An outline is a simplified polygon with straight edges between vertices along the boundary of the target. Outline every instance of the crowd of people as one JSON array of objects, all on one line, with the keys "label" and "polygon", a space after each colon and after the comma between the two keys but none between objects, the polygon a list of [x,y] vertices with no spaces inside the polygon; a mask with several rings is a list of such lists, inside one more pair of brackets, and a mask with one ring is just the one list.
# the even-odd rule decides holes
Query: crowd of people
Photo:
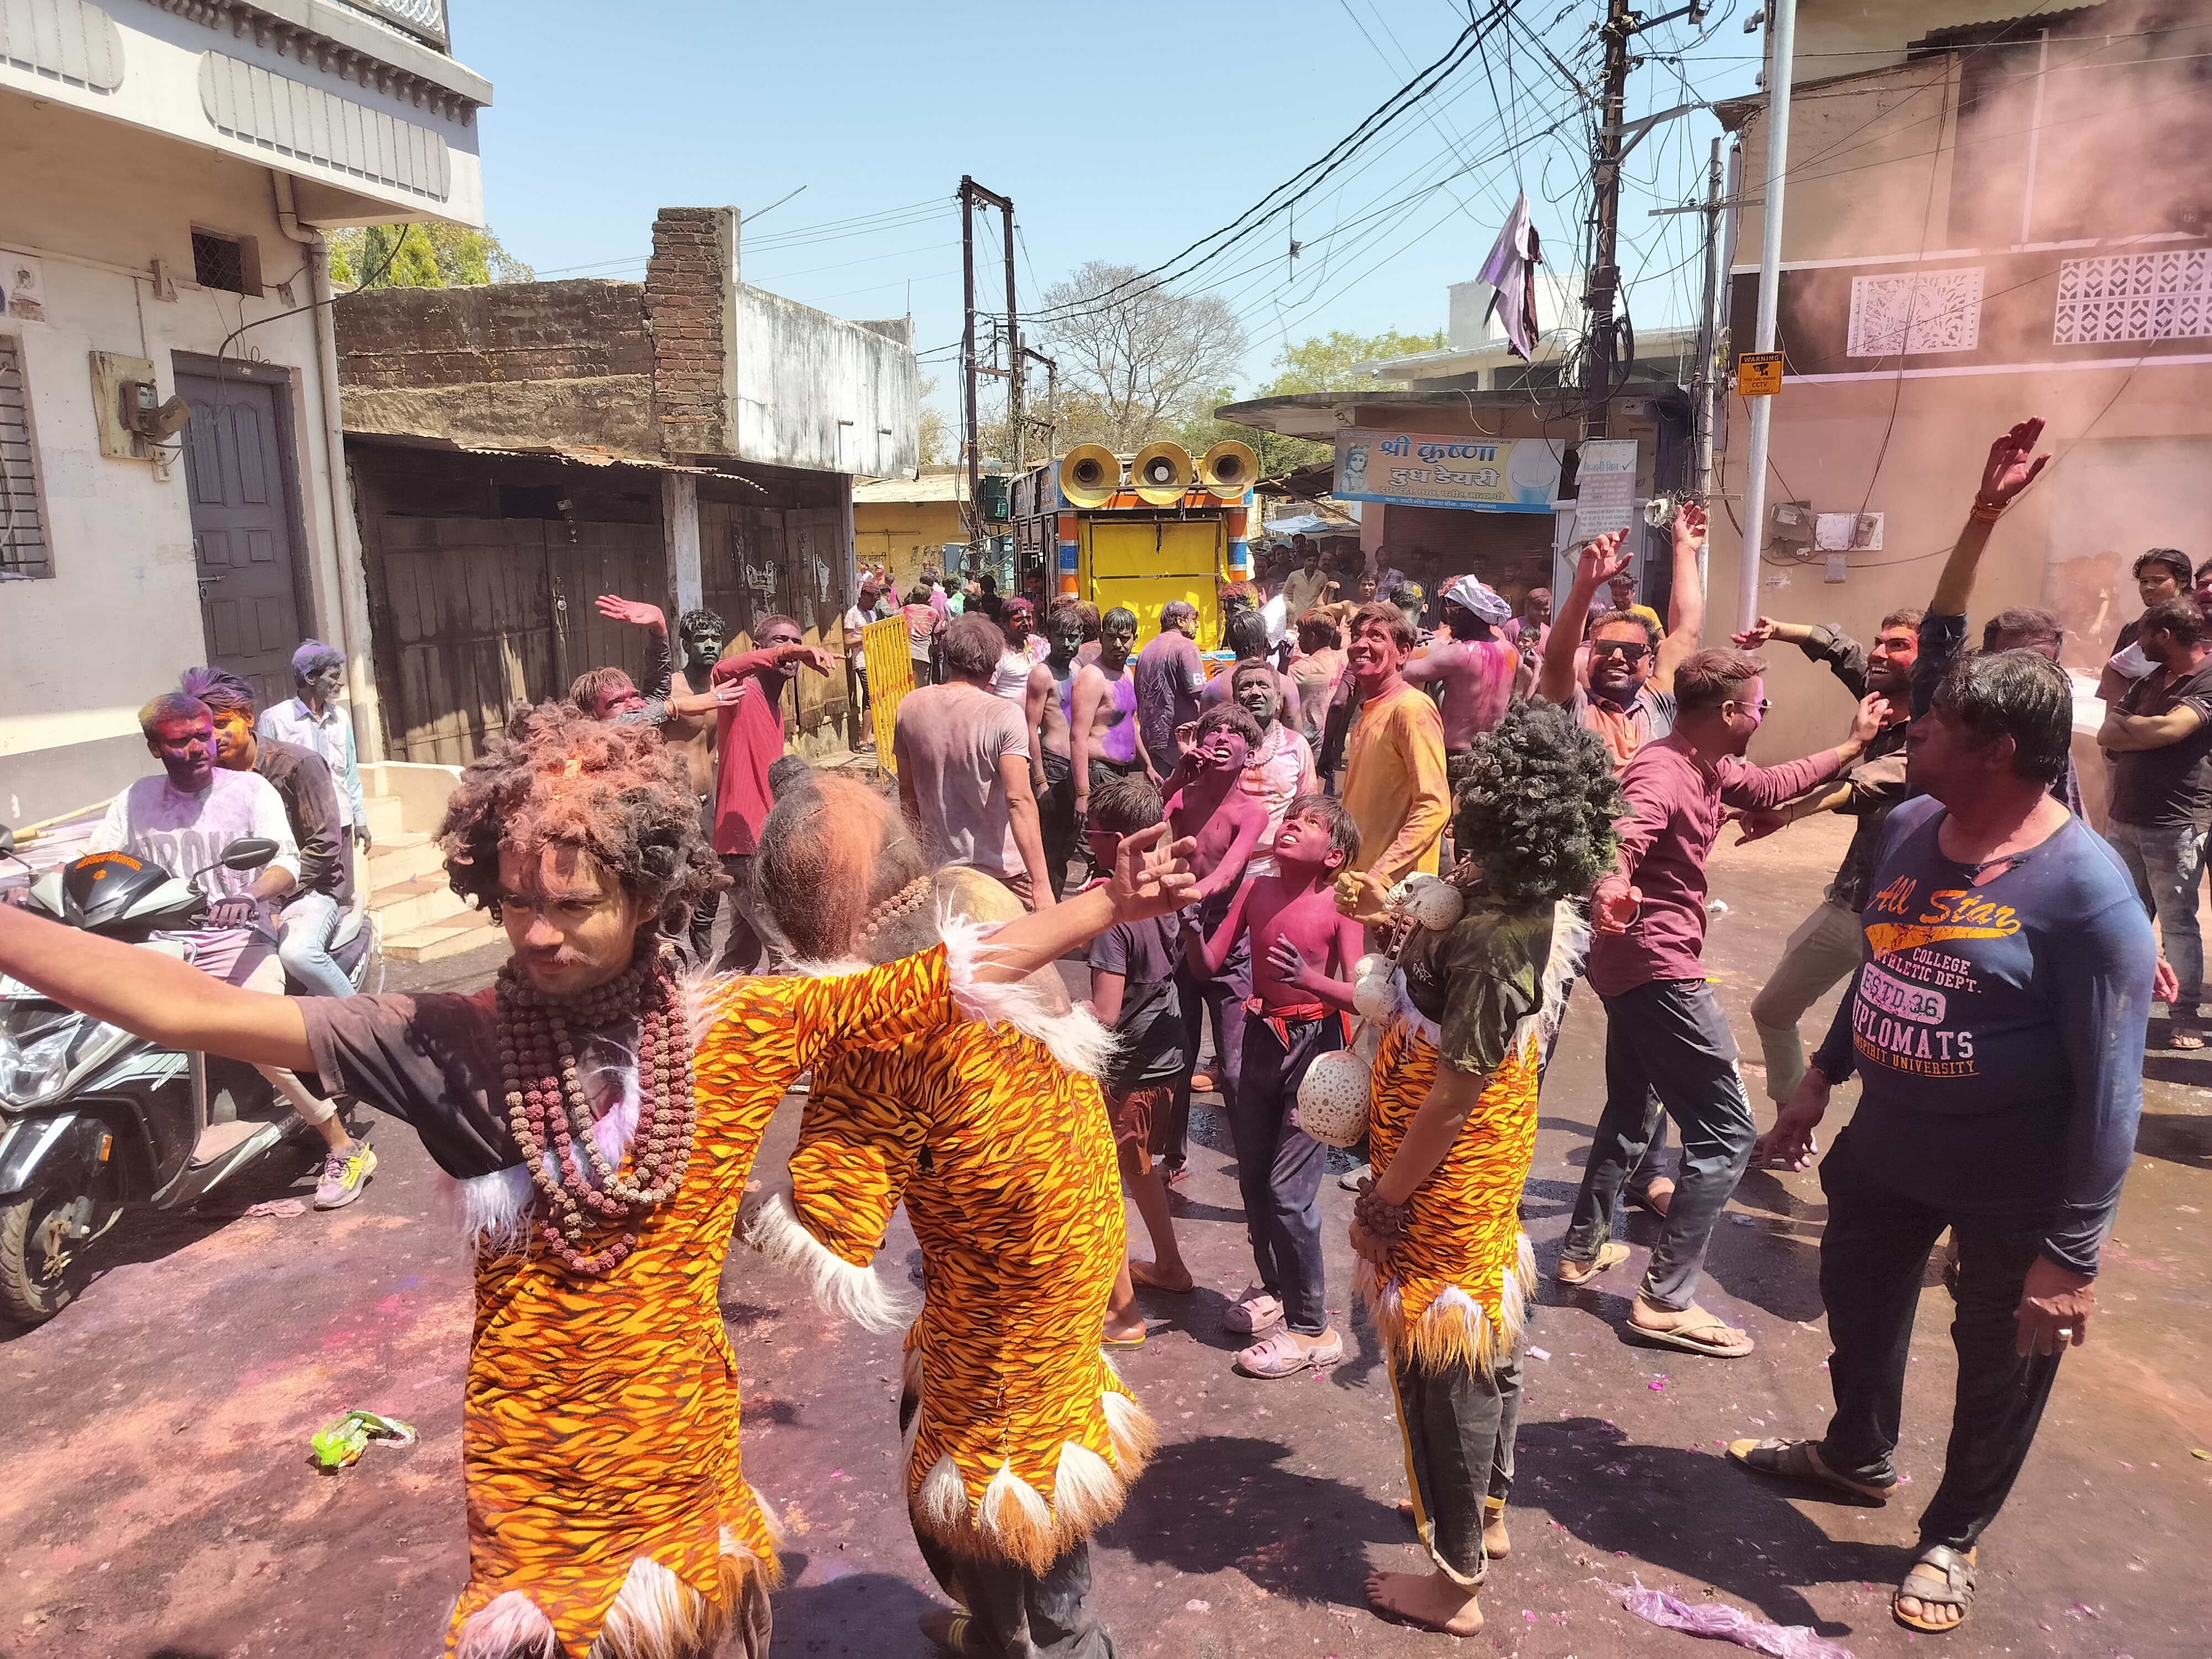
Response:
[{"label": "crowd of people", "polygon": [[[2132,1149],[2150,1001],[2172,1000],[2171,1043],[2202,1045],[2196,892],[2212,802],[2212,580],[2170,549],[2136,563],[2146,613],[2116,642],[2106,678],[2112,822],[2102,838],[2081,818],[2057,618],[2007,610],[1966,649],[1968,604],[1989,531],[2042,468],[2033,421],[1998,438],[1928,607],[1887,615],[1872,642],[1765,617],[1723,646],[1705,643],[1699,507],[1681,505],[1668,534],[1666,616],[1638,601],[1621,533],[1582,548],[1568,592],[1509,601],[1473,574],[1424,591],[1387,568],[1343,584],[1304,546],[1220,594],[1226,662],[1200,651],[1196,607],[1169,602],[1141,649],[1133,611],[1030,599],[866,573],[845,632],[902,616],[915,680],[894,717],[896,799],[783,753],[782,694],[794,673],[837,666],[788,617],[758,618],[742,653],[711,612],[681,617],[682,669],[658,607],[605,595],[601,614],[646,630],[644,683],[602,669],[514,720],[464,773],[441,832],[452,883],[503,923],[512,959],[474,996],[358,996],[326,951],[367,834],[335,652],[301,646],[298,700],[264,712],[232,676],[199,669],[141,715],[161,772],[119,796],[95,842],[196,868],[240,833],[279,844],[258,873],[218,873],[220,901],[175,961],[0,913],[0,969],[153,1039],[252,1061],[329,1143],[318,1203],[353,1200],[375,1165],[340,1108],[363,1100],[411,1126],[460,1193],[478,1267],[465,1435],[471,1570],[450,1632],[459,1655],[766,1653],[778,1567],[773,1519],[740,1472],[736,1383],[714,1291],[761,1137],[787,1085],[811,1073],[797,1146],[750,1233],[833,1310],[905,1335],[903,1489],[925,1559],[957,1605],[922,1621],[956,1655],[1111,1655],[1090,1596],[1089,1536],[1119,1510],[1155,1432],[1107,1354],[1145,1343],[1146,1299],[1194,1291],[1171,1194],[1186,1176],[1193,1091],[1218,1094],[1236,1163],[1252,1279],[1222,1316],[1255,1386],[1340,1363],[1322,1245],[1326,1150],[1301,1113],[1352,1069],[1366,1105],[1348,1232],[1369,1322],[1389,1367],[1425,1574],[1376,1573],[1367,1593],[1383,1616],[1464,1637],[1507,1534],[1525,1323],[1539,1269],[1519,1216],[1546,1067],[1577,980],[1603,1015],[1605,1097],[1553,1279],[1571,1295],[1626,1261],[1626,1206],[1658,1216],[1656,1243],[1622,1320],[1627,1340],[1723,1361],[1756,1346],[1697,1301],[1715,1224],[1748,1167],[1807,1168],[1834,1087],[1856,1076],[1860,1102],[1820,1164],[1834,1415],[1820,1437],[1735,1440],[1729,1455],[1758,1476],[1889,1501],[1909,1338],[1924,1266],[1948,1231],[1960,1378],[1946,1466],[1891,1609],[1915,1631],[1952,1630],[1972,1606],[1978,1541],[2023,1466],[2064,1348],[2087,1339],[2098,1263]],[[1820,812],[1855,820],[1844,861],[1751,1006],[1775,1121],[1761,1134],[1705,961],[1708,860],[1726,824],[1754,839]],[[1769,766],[1744,758],[1769,709],[1762,648],[1779,641],[1826,665],[1841,686],[1834,746]],[[919,1316],[870,1265],[902,1202],[923,1249]],[[1845,977],[1849,990],[1808,1060],[1798,1024]],[[1055,962],[1087,954],[1088,996],[1072,998]],[[1145,1223],[1149,1255],[1124,1249],[1124,1197]]]}]

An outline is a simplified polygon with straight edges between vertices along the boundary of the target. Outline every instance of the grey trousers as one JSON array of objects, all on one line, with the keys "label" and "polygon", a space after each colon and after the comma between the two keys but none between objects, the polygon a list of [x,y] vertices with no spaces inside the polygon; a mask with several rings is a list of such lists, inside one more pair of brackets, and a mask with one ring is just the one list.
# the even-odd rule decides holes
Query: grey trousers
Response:
[{"label": "grey trousers", "polygon": [[1438,1565],[1455,1583],[1471,1589],[1484,1582],[1487,1563],[1481,1536],[1489,1516],[1504,1510],[1512,1487],[1525,1331],[1489,1374],[1460,1366],[1433,1371],[1416,1370],[1394,1353],[1390,1368],[1421,1542]]},{"label": "grey trousers", "polygon": [[1860,965],[1864,942],[1858,915],[1826,901],[1792,933],[1779,962],[1751,1005],[1752,1018],[1765,1061],[1767,1094],[1777,1105],[1786,1103],[1806,1076],[1807,1060],[1797,1024],[1816,1000]]}]

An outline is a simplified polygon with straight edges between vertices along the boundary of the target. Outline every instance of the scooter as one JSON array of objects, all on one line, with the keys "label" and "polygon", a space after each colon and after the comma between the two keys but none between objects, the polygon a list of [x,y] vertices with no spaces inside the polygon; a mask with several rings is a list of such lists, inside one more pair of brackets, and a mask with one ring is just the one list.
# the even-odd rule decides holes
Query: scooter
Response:
[{"label": "scooter", "polygon": [[[313,1133],[250,1065],[198,1053],[169,1050],[51,1000],[28,986],[0,975],[0,1311],[25,1324],[44,1323],[70,1304],[85,1286],[88,1247],[114,1226],[126,1208],[183,1211],[289,1147],[295,1158]],[[184,946],[150,935],[198,926],[210,905],[197,879],[216,867],[246,873],[264,867],[278,850],[273,841],[252,837],[232,842],[218,862],[181,879],[151,862],[119,852],[94,853],[33,879],[27,908],[53,921],[183,959]],[[359,989],[373,954],[364,902],[358,898],[335,930],[330,951]],[[14,854],[15,836],[0,826],[0,857]]]}]

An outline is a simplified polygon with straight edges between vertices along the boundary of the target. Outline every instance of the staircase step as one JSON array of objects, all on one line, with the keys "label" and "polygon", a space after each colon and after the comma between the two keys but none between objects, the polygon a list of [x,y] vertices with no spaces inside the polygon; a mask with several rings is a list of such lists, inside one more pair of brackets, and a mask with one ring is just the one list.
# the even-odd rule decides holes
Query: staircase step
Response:
[{"label": "staircase step", "polygon": [[388,960],[416,963],[432,962],[487,945],[504,938],[502,931],[483,912],[467,910],[395,936],[387,935],[381,945],[382,953]]},{"label": "staircase step", "polygon": [[373,844],[368,867],[369,885],[374,890],[442,871],[444,853],[432,836],[421,832],[396,832],[387,836],[379,835],[372,827]]},{"label": "staircase step", "polygon": [[388,838],[397,837],[404,833],[403,802],[396,796],[368,794],[363,798],[364,816],[374,842],[380,844]]},{"label": "staircase step", "polygon": [[466,908],[465,901],[449,888],[441,872],[435,876],[419,876],[371,890],[368,907],[375,914],[379,927],[388,939],[446,919]]}]

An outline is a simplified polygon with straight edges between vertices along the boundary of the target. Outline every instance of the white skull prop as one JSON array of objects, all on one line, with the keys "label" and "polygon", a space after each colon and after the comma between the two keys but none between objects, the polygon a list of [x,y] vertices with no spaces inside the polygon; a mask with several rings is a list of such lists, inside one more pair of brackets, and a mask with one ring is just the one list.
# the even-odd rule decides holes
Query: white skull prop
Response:
[{"label": "white skull prop", "polygon": [[1386,904],[1391,911],[1411,917],[1419,927],[1431,931],[1443,931],[1455,925],[1464,914],[1465,900],[1462,891],[1437,876],[1423,872],[1410,876],[1394,886],[1386,896]]},{"label": "white skull prop", "polygon": [[1394,966],[1387,958],[1375,954],[1361,957],[1353,971],[1353,1000],[1356,1012],[1363,1020],[1384,1021],[1395,1011],[1398,997]]},{"label": "white skull prop", "polygon": [[1306,1134],[1326,1145],[1340,1148],[1354,1146],[1367,1130],[1370,1091],[1370,1066],[1369,1060],[1347,1050],[1322,1054],[1309,1066],[1297,1094],[1298,1123]]}]

